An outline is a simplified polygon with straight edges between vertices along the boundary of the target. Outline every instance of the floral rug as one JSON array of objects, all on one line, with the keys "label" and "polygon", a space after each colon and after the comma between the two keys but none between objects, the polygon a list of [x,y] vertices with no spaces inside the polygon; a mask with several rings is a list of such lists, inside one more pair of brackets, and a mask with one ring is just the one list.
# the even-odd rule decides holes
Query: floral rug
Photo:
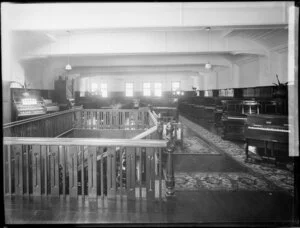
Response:
[{"label": "floral rug", "polygon": [[226,173],[212,172],[206,173],[208,172],[201,172],[191,173],[182,172],[178,173],[175,173],[175,191],[191,191],[212,190],[235,191],[241,190],[254,191],[268,191],[279,190],[278,187],[250,174],[242,172],[232,172]]},{"label": "floral rug", "polygon": [[293,172],[286,170],[281,169],[274,167],[266,167],[266,165],[262,164],[249,163],[245,163],[245,159],[246,157],[244,149],[232,142],[223,140],[221,137],[207,130],[199,125],[192,122],[180,115],[179,119],[184,125],[191,129],[198,134],[201,138],[209,143],[215,149],[230,156],[231,157],[242,165],[246,167],[252,172],[256,174],[255,176],[259,175],[261,179],[263,179],[272,183],[284,190],[288,192],[292,195],[294,195],[294,176]]},{"label": "floral rug", "polygon": [[214,150],[208,146],[200,139],[196,136],[188,136],[184,135],[183,142],[183,148],[177,147],[177,150],[173,153],[178,154],[211,154],[220,155],[220,153],[218,151]]}]

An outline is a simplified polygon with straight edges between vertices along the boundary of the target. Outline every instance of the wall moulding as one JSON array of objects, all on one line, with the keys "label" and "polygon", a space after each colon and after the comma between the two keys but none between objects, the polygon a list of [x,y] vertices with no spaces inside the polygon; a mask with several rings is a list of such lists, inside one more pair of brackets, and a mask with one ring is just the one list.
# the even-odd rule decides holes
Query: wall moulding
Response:
[{"label": "wall moulding", "polygon": [[279,45],[271,49],[271,51],[276,52],[282,54],[280,53],[288,52],[288,44],[281,44],[283,45]]},{"label": "wall moulding", "polygon": [[234,64],[238,65],[242,65],[252,62],[257,61],[259,60],[259,56],[247,55],[249,56],[245,56],[238,59],[234,61]]}]

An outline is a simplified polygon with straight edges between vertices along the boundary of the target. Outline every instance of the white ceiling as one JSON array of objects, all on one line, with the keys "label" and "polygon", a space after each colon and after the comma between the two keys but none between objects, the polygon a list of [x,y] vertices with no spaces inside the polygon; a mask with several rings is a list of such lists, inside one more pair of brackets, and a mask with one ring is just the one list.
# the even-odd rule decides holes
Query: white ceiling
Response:
[{"label": "white ceiling", "polygon": [[[61,62],[61,68],[65,65],[66,57],[70,55],[70,60],[73,68],[88,67],[117,67],[124,66],[144,68],[145,64],[152,68],[164,66],[167,70],[170,66],[189,67],[194,70],[195,64],[201,68],[208,60],[218,68],[228,67],[240,59],[264,55],[280,46],[287,46],[288,37],[286,9],[288,5],[284,2],[275,3],[259,2],[255,4],[248,4],[240,3],[228,4],[220,3],[216,4],[182,3],[152,3],[141,5],[133,3],[127,5],[115,4],[94,5],[76,5],[68,9],[69,4],[62,5],[67,11],[63,14],[62,8],[54,7],[37,6],[18,8],[10,16],[15,15],[16,20],[12,22],[12,52],[26,64],[29,60],[40,60],[48,63]],[[122,14],[119,19],[123,18],[125,12],[129,19],[117,26],[117,21],[112,20],[112,15],[117,16],[118,12]],[[67,43],[68,31],[70,31],[72,43],[72,50],[66,47],[71,43]],[[211,38],[208,43],[206,25],[211,25]],[[97,28],[93,20],[101,19]],[[95,12],[100,8],[105,16]],[[87,20],[81,19],[82,15],[90,16]],[[201,18],[205,12],[208,19]],[[102,20],[110,19],[106,24]],[[62,21],[54,25],[57,20]],[[27,20],[20,21],[22,18]],[[150,18],[146,18],[147,14]]]}]

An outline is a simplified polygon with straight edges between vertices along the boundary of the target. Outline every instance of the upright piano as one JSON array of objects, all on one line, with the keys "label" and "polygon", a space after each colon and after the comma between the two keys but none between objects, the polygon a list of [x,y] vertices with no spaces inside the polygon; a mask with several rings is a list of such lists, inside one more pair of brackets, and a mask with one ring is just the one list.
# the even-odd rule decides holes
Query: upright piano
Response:
[{"label": "upright piano", "polygon": [[253,100],[230,100],[232,101],[227,101],[223,104],[225,105],[221,120],[222,120],[223,130],[223,139],[245,140],[244,131],[244,126],[246,122],[247,118],[248,115],[257,114],[259,113],[259,104],[257,101]]},{"label": "upright piano", "polygon": [[224,112],[221,118],[223,129],[223,133],[222,138],[225,139],[244,140],[244,125],[246,121],[247,117],[247,115],[241,113],[233,112]]},{"label": "upright piano", "polygon": [[246,142],[245,153],[246,151],[246,162],[249,158],[249,146],[256,147],[256,154],[262,159],[266,158],[269,159],[274,160],[276,165],[277,159],[284,159],[288,158],[288,151],[289,135],[290,131],[288,121],[288,116],[276,115],[261,114],[259,115],[249,115],[246,122],[245,127],[244,133]]}]

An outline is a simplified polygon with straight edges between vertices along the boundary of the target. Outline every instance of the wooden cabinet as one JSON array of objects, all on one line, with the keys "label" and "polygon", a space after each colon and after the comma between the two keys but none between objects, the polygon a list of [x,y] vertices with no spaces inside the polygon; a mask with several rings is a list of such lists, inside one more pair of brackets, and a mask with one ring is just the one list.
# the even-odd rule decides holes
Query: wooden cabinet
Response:
[{"label": "wooden cabinet", "polygon": [[59,104],[67,104],[69,99],[74,99],[74,79],[70,80],[71,79],[61,79],[61,78],[55,81],[55,83],[54,88],[55,86],[55,92],[54,96],[55,102],[57,102]]}]

